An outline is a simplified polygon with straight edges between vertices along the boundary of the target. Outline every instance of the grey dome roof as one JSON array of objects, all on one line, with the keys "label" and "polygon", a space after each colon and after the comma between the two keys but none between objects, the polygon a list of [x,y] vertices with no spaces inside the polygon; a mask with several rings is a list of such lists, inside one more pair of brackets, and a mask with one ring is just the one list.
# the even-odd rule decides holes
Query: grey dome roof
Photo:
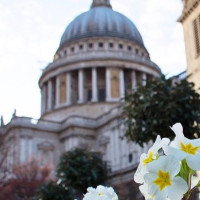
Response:
[{"label": "grey dome roof", "polygon": [[92,5],[91,9],[87,12],[81,14],[72,21],[66,29],[61,39],[60,46],[60,47],[69,42],[80,39],[85,38],[98,36],[105,37],[105,36],[116,37],[122,38],[134,41],[139,44],[143,46],[144,46],[142,38],[139,32],[136,27],[130,19],[123,15],[118,12],[112,10],[111,6],[100,5],[94,6]]}]

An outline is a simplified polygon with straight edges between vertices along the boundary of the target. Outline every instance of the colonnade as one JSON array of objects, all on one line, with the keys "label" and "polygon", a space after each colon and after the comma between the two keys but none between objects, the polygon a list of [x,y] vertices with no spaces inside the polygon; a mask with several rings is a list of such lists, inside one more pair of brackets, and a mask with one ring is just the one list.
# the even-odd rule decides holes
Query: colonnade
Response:
[{"label": "colonnade", "polygon": [[[54,78],[49,79],[48,81],[43,84],[41,92],[42,94],[42,114],[44,113],[60,107],[75,104],[81,104],[87,102],[85,98],[85,92],[84,87],[86,82],[88,81],[85,76],[84,69],[79,69],[77,70],[70,71],[63,75],[59,75]],[[106,68],[104,66],[105,74],[104,80],[105,80],[103,91],[105,91],[105,101],[108,102],[118,101],[125,96],[125,76],[123,68]],[[98,81],[102,78],[98,76],[98,68],[94,67],[95,68],[90,68],[91,72],[91,102],[99,102],[98,91]],[[136,88],[137,84],[137,75],[135,70],[130,70],[131,81],[132,89]],[[141,80],[143,85],[146,83],[147,75],[146,73],[141,73]],[[74,83],[72,80],[73,79],[72,75],[73,71],[77,73],[77,79]],[[63,84],[64,89],[63,93],[64,97],[61,103],[61,84]],[[76,102],[72,101],[72,95],[74,92],[77,94],[77,98]],[[119,90],[117,94],[113,98],[112,92],[115,88]],[[77,91],[74,91],[74,88],[72,88],[72,84],[76,84]],[[117,85],[111,81],[113,76],[116,80]],[[112,70],[114,69],[116,71],[114,77],[113,74]],[[61,76],[64,81],[65,82],[61,83]]]}]

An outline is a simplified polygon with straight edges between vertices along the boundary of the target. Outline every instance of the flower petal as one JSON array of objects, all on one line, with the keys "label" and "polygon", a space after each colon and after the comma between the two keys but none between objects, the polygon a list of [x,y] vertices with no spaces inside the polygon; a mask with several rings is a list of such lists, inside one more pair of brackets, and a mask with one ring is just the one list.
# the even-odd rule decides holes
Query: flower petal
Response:
[{"label": "flower petal", "polygon": [[153,195],[157,193],[158,193],[159,188],[158,190],[158,188],[153,182],[155,179],[157,175],[156,174],[148,173],[144,175],[144,178],[145,182],[148,186],[148,190],[149,194],[153,194]]},{"label": "flower petal", "polygon": [[156,160],[148,164],[147,165],[147,171],[151,172],[152,173],[156,173],[156,175],[159,170],[161,170],[167,172],[169,172],[172,177],[177,175],[180,170],[180,164],[179,160],[174,156],[171,155],[167,156],[162,156],[157,159],[159,160]]},{"label": "flower petal", "polygon": [[177,137],[181,139],[182,138],[184,138],[183,129],[183,128],[181,124],[182,123],[178,123],[174,124],[171,128],[174,132]]},{"label": "flower petal", "polygon": [[140,156],[140,162],[134,176],[134,180],[137,184],[138,183],[142,184],[144,181],[143,177],[146,172],[146,167],[144,168],[143,164],[143,160],[148,156],[144,153]]},{"label": "flower petal", "polygon": [[160,149],[158,148],[161,148],[160,142],[161,144],[161,139],[160,135],[158,135],[155,142],[154,142],[153,146],[149,149],[148,153],[148,155],[151,151],[156,152]]},{"label": "flower petal", "polygon": [[164,169],[165,163],[165,157],[167,156],[162,156],[158,158],[159,159],[147,164],[147,171],[149,171],[149,172],[157,174],[158,170],[163,169]]},{"label": "flower petal", "polygon": [[188,155],[186,158],[187,163],[190,168],[194,170],[200,170],[200,154],[195,154],[197,155]]},{"label": "flower petal", "polygon": [[164,145],[163,148],[165,154],[168,155],[174,155],[172,156],[176,157],[177,160],[182,160],[188,156],[188,154],[184,152],[177,148],[171,147],[173,146],[168,146]]},{"label": "flower petal", "polygon": [[199,182],[199,178],[195,176],[192,176],[191,183],[191,188],[195,187],[198,183]]},{"label": "flower petal", "polygon": [[172,182],[172,186],[168,188],[168,197],[173,200],[175,199],[177,200],[181,200],[184,194],[187,192],[188,188],[187,183],[180,177],[175,177]]}]

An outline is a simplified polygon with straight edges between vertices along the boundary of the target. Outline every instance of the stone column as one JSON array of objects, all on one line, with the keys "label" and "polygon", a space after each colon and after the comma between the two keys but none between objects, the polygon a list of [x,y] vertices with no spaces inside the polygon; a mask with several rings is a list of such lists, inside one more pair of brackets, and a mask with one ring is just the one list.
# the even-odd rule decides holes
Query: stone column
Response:
[{"label": "stone column", "polygon": [[46,89],[45,84],[44,84],[41,89],[41,114],[45,113],[45,101],[46,97],[45,99],[46,94],[45,96],[46,92]]},{"label": "stone column", "polygon": [[79,69],[78,74],[78,94],[79,98],[78,103],[83,103],[84,101],[84,78],[83,69]]},{"label": "stone column", "polygon": [[52,89],[53,85],[52,84],[52,80],[49,80],[48,83],[48,97],[47,102],[48,100],[47,109],[49,111],[53,110],[52,109]]},{"label": "stone column", "polygon": [[133,69],[131,76],[132,82],[132,90],[135,90],[137,86],[136,73]]},{"label": "stone column", "polygon": [[143,72],[142,75],[142,85],[145,86],[146,84],[147,78],[147,74]]},{"label": "stone column", "polygon": [[108,68],[106,68],[106,101],[110,101],[111,99],[111,85],[110,82],[111,84],[110,75],[110,69]]},{"label": "stone column", "polygon": [[92,68],[92,102],[97,102],[98,98],[97,93],[98,89],[97,82],[97,69],[96,68]]},{"label": "stone column", "polygon": [[67,93],[66,91],[67,97],[67,104],[70,105],[71,103],[71,74],[69,71],[67,74]]},{"label": "stone column", "polygon": [[123,98],[125,95],[125,89],[124,76],[124,71],[122,68],[120,71],[120,98]]},{"label": "stone column", "polygon": [[55,103],[56,106],[54,107],[58,107],[60,103],[60,83],[59,76],[57,76],[56,79],[56,105]]}]

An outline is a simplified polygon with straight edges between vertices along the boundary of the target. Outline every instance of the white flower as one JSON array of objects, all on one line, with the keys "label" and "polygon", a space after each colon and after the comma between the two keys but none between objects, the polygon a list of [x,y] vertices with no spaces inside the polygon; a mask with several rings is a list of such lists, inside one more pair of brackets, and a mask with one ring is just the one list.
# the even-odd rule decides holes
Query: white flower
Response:
[{"label": "white flower", "polygon": [[96,189],[91,187],[90,187],[86,190],[88,191],[84,196],[83,200],[118,200],[118,197],[116,193],[115,192],[112,187],[105,187],[101,185],[98,185]]},{"label": "white flower", "polygon": [[144,178],[145,182],[148,186],[148,193],[153,195],[153,200],[164,200],[168,198],[168,199],[173,200],[181,200],[184,194],[187,192],[188,188],[187,183],[181,178],[175,176],[179,173],[180,169],[180,162],[173,156],[160,156],[156,161],[152,162],[147,165],[147,169],[149,173],[145,174]]},{"label": "white flower", "polygon": [[164,148],[163,148],[166,155],[174,155],[180,160],[186,159],[188,165],[191,169],[196,170],[200,170],[200,139],[194,139],[192,140],[185,137],[184,136],[183,132],[183,128],[181,124],[179,123],[174,124],[171,128],[174,132],[176,136],[174,141],[169,145],[171,146],[164,146]]},{"label": "white flower", "polygon": [[142,193],[145,198],[145,200],[153,200],[154,198],[154,196],[150,194],[149,195],[148,188],[147,184],[144,183],[143,185],[139,186],[139,189],[141,193]]},{"label": "white flower", "polygon": [[[149,194],[148,187],[148,186],[145,182],[143,185],[139,186],[139,189],[141,193],[142,193],[145,198],[145,200],[154,200],[155,199],[153,194]],[[164,199],[167,200],[171,200],[168,198]]]},{"label": "white flower", "polygon": [[158,135],[155,142],[151,148],[149,150],[147,154],[143,153],[140,157],[140,162],[138,167],[136,171],[134,176],[134,180],[136,183],[140,183],[140,184],[144,183],[144,175],[146,172],[146,168],[147,164],[157,159],[159,155],[158,154],[159,149],[161,149],[164,144],[167,145],[168,145],[169,141],[169,139],[165,138],[164,137],[161,141],[161,137]]},{"label": "white flower", "polygon": [[191,188],[192,188],[196,187],[199,182],[200,181],[198,177],[194,176],[192,176],[191,181]]}]

